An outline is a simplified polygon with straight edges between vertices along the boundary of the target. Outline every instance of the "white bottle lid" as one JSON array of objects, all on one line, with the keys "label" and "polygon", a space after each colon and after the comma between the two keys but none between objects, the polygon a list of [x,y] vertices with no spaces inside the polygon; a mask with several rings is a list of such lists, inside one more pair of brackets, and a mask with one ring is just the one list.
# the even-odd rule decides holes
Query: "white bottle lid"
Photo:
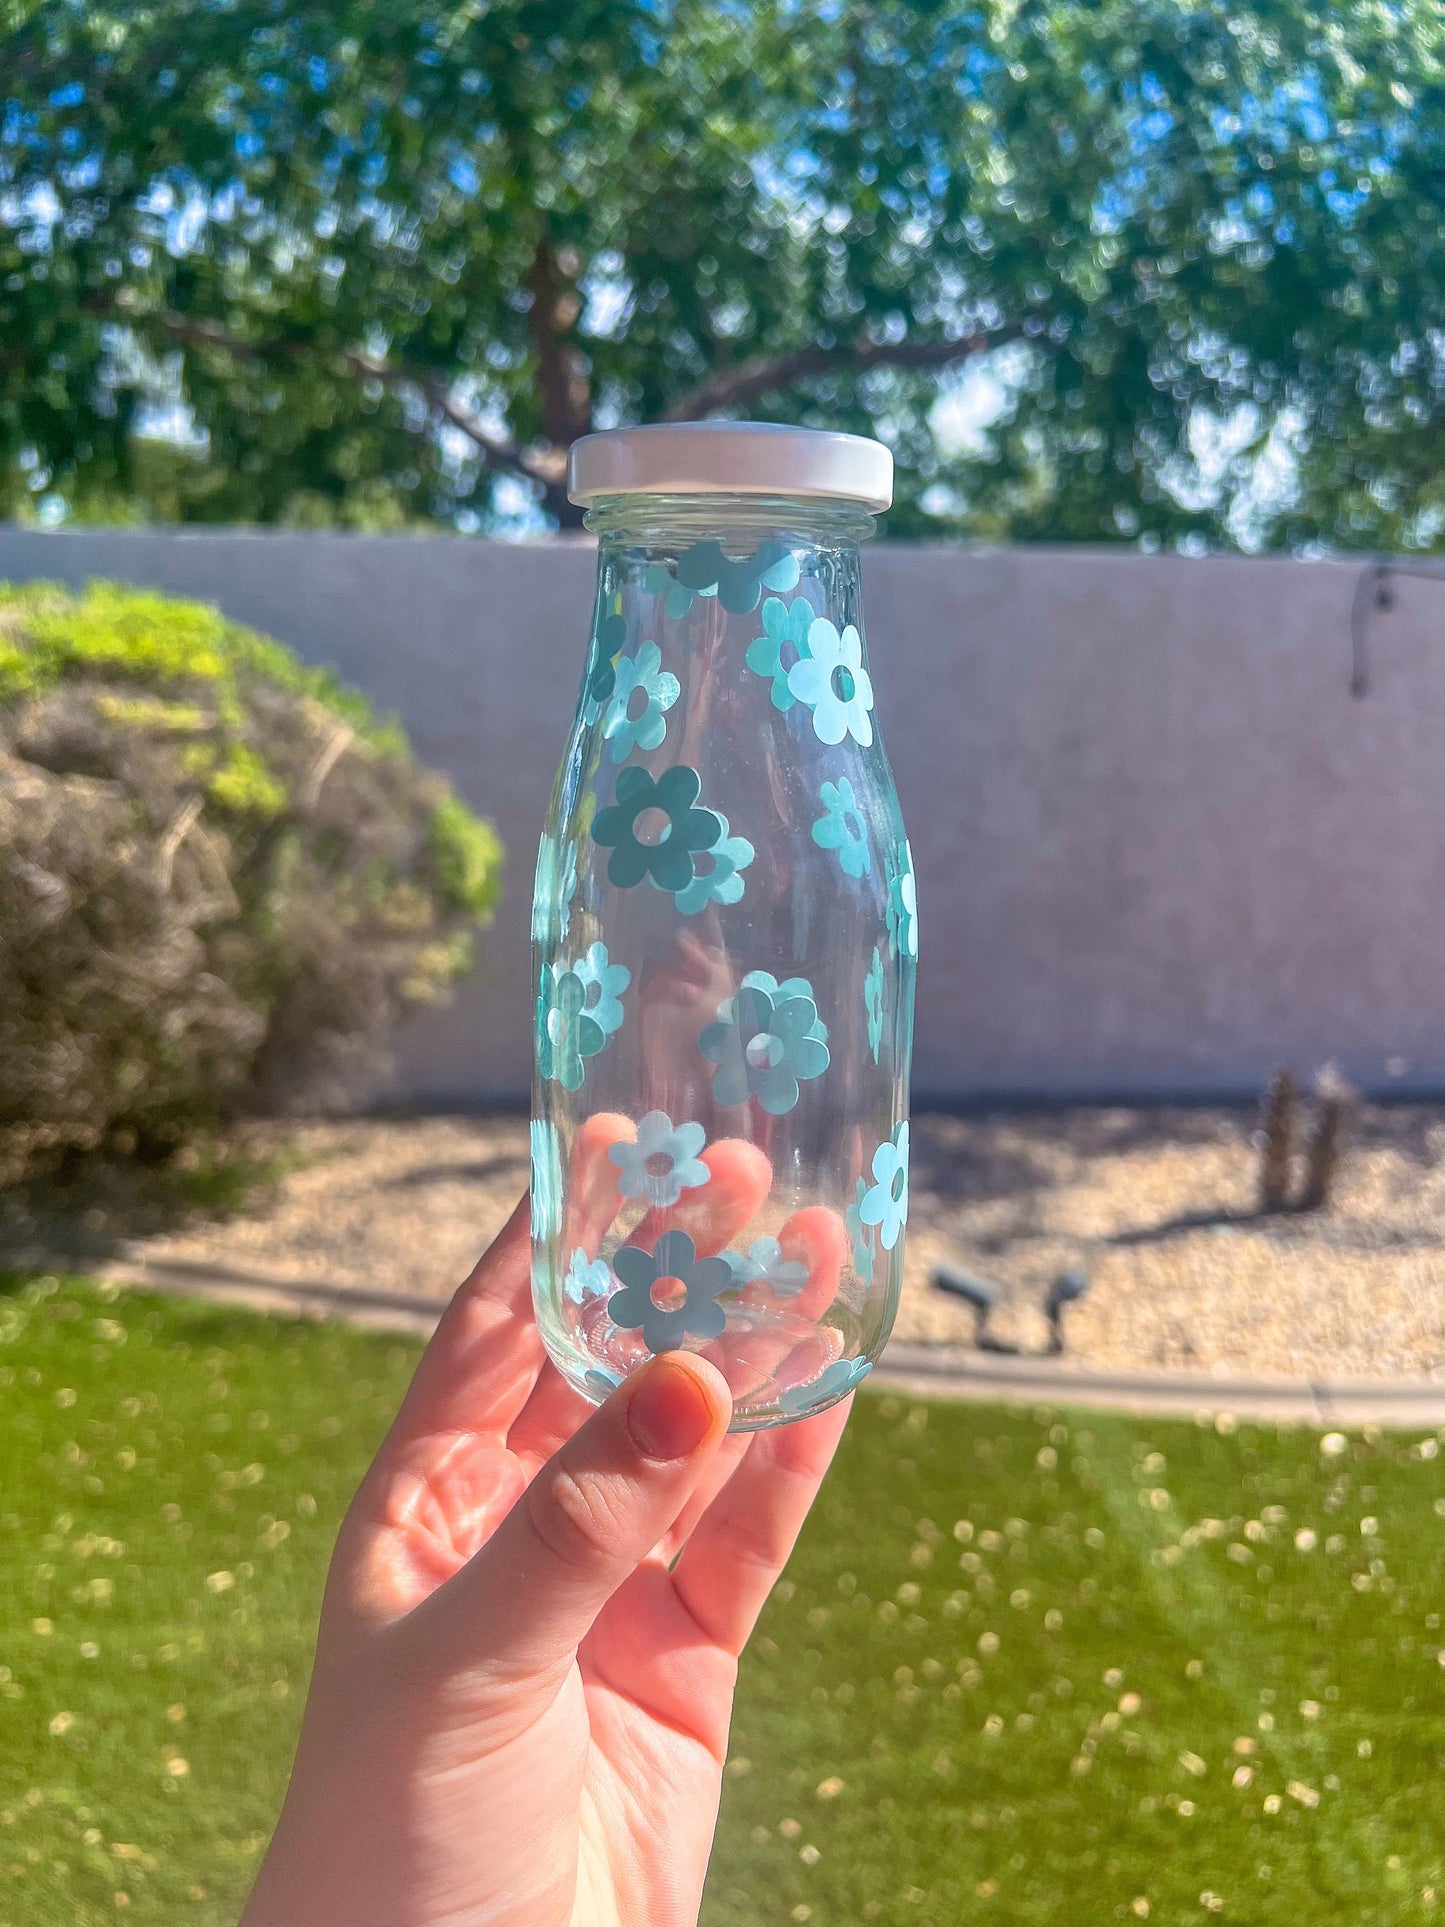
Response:
[{"label": "white bottle lid", "polygon": [[569,500],[585,508],[606,497],[640,494],[723,494],[814,498],[856,503],[874,513],[886,510],[892,502],[893,458],[890,450],[875,440],[850,434],[773,424],[710,421],[652,425],[584,435],[570,447],[568,490]]}]

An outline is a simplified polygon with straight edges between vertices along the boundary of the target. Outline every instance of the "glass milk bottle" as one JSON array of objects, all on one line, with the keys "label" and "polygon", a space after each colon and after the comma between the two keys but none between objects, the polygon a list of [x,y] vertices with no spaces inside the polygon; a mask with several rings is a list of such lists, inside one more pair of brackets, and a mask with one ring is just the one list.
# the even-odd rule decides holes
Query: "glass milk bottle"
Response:
[{"label": "glass milk bottle", "polygon": [[707,1355],[730,1382],[738,1431],[785,1423],[836,1403],[871,1368],[888,1336],[899,1296],[908,1201],[908,1100],[917,928],[911,856],[884,747],[863,626],[858,547],[891,499],[892,457],[879,443],[842,434],[743,424],[678,424],[588,436],[573,448],[569,490],[599,538],[596,600],[581,693],[539,852],[533,922],[536,997],[532,1164],[533,1287],[538,1322],[550,1356],[573,1387],[597,1401],[651,1354],[681,1346]]}]

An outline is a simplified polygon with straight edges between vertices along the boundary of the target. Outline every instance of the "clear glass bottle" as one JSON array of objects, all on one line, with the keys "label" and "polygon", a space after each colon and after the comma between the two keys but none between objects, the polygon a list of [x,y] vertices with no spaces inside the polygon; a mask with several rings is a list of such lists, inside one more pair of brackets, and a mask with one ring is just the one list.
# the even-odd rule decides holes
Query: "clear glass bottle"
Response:
[{"label": "clear glass bottle", "polygon": [[897,1310],[907,1209],[908,1100],[917,928],[911,856],[878,726],[862,620],[858,548],[892,488],[888,451],[859,438],[741,425],[686,425],[590,437],[574,450],[573,489],[599,539],[597,597],[582,691],[539,852],[533,922],[537,1007],[532,1145],[533,1293],[547,1351],[572,1386],[598,1401],[650,1353],[685,1345],[715,1361],[734,1392],[734,1429],[751,1430],[805,1416],[843,1398],[879,1355]]}]

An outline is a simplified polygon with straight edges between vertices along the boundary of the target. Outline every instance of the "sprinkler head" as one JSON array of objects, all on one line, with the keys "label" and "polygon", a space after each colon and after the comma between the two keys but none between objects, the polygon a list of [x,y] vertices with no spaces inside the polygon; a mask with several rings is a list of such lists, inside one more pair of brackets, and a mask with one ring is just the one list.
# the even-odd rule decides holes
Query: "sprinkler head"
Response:
[{"label": "sprinkler head", "polygon": [[1051,1285],[1046,1299],[1045,1310],[1050,1329],[1049,1354],[1060,1355],[1064,1349],[1063,1322],[1062,1313],[1065,1306],[1079,1301],[1087,1294],[1090,1282],[1088,1272],[1082,1267],[1072,1267],[1057,1276]]},{"label": "sprinkler head", "polygon": [[1083,1267],[1073,1267],[1058,1275],[1050,1286],[1046,1302],[1047,1313],[1051,1318],[1056,1317],[1063,1306],[1080,1300],[1087,1294],[1090,1284],[1089,1275]]},{"label": "sprinkler head", "polygon": [[979,1314],[986,1315],[993,1308],[996,1294],[993,1286],[986,1281],[958,1266],[946,1263],[936,1266],[931,1281],[935,1289],[963,1299]]}]

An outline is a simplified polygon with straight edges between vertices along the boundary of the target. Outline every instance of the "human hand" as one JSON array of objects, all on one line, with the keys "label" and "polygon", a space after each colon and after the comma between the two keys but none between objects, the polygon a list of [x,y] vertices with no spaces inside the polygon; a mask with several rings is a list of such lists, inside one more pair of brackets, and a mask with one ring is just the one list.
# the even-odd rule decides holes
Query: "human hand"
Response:
[{"label": "human hand", "polygon": [[681,1927],[696,1920],[717,1811],[738,1656],[790,1551],[842,1432],[847,1406],[750,1438],[726,1435],[731,1403],[725,1379],[705,1358],[673,1351],[648,1361],[596,1412],[571,1391],[546,1359],[531,1315],[526,1210],[521,1206],[447,1310],[394,1425],[343,1523],[327,1587],[312,1685],[288,1798],[241,1927]]}]

